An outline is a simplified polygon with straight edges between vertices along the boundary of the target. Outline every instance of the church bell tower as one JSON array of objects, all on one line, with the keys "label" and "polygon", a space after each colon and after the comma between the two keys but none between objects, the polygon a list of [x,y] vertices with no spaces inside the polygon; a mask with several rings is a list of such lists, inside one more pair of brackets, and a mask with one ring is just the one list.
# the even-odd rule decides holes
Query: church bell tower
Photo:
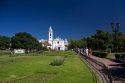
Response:
[{"label": "church bell tower", "polygon": [[50,45],[51,50],[53,47],[53,31],[51,27],[51,25],[48,32],[48,42]]},{"label": "church bell tower", "polygon": [[49,36],[48,40],[51,41],[53,40],[53,31],[51,27],[52,26],[50,26],[48,34],[48,38]]}]

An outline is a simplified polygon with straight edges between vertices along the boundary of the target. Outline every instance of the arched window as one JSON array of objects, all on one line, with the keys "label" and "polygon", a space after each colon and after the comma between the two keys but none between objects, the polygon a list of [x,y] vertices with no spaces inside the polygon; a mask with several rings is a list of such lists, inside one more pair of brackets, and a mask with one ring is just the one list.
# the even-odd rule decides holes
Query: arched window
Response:
[{"label": "arched window", "polygon": [[56,43],[59,44],[59,41]]}]

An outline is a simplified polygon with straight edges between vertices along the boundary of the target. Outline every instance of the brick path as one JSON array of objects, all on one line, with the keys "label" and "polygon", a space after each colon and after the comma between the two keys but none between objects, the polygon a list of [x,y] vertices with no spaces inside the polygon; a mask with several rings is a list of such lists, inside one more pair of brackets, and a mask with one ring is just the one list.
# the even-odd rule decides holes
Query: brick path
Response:
[{"label": "brick path", "polygon": [[111,73],[112,78],[113,82],[114,83],[125,83],[125,64],[118,62],[117,61],[104,58],[100,58],[95,56],[89,56],[92,58],[96,60],[105,64],[108,68]]}]

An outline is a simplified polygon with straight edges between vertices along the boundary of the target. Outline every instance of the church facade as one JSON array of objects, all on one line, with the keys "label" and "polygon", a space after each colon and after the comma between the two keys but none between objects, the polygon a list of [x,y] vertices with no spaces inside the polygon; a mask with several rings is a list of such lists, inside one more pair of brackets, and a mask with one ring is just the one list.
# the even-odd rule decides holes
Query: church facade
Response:
[{"label": "church facade", "polygon": [[[43,42],[41,39],[40,42],[42,42],[43,43],[43,46],[46,46],[48,49],[51,49],[51,50],[63,50],[64,51],[64,50],[67,50],[68,42],[67,39],[63,39],[58,37],[54,39],[53,37],[53,30],[52,27],[50,26],[49,31],[48,31],[48,40],[47,41],[44,40]],[[45,45],[46,44],[46,45]]]}]

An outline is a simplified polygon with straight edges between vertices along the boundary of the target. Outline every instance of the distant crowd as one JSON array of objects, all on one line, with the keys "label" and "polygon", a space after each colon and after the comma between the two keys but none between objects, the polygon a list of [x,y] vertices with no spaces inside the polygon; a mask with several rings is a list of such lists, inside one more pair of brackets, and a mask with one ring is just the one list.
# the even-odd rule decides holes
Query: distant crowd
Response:
[{"label": "distant crowd", "polygon": [[84,55],[88,56],[92,55],[92,49],[85,47],[87,48],[77,48],[78,52],[78,53],[82,53]]}]

